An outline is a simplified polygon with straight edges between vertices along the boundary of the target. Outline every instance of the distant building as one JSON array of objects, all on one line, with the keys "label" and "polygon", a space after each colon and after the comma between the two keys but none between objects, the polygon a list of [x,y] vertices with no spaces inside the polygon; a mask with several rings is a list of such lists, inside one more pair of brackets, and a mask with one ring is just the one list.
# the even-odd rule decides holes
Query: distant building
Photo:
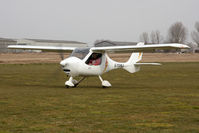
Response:
[{"label": "distant building", "polygon": [[18,42],[14,39],[4,38],[0,38],[0,53],[14,52],[16,52],[16,50],[7,49],[8,45],[16,45],[17,43]]},{"label": "distant building", "polygon": [[121,42],[117,41],[103,40],[97,40],[94,44],[95,47],[99,47],[114,46],[122,46],[133,45],[137,45],[137,42]]},{"label": "distant building", "polygon": [[194,53],[199,53],[199,48],[195,48],[197,49],[194,49]]},{"label": "distant building", "polygon": [[[55,46],[76,47],[87,47],[87,44],[82,42],[73,41],[57,40],[53,40],[37,39],[12,39],[4,38],[0,38],[0,53],[13,52],[24,52],[24,50],[14,50],[8,49],[6,48],[10,45],[25,45],[42,46]],[[31,52],[31,50],[26,50],[26,52]]]},{"label": "distant building", "polygon": [[189,53],[195,53],[199,51],[198,45],[192,42],[186,42],[185,44],[189,46],[191,48],[189,49],[182,49],[181,52],[186,53],[184,52]]}]

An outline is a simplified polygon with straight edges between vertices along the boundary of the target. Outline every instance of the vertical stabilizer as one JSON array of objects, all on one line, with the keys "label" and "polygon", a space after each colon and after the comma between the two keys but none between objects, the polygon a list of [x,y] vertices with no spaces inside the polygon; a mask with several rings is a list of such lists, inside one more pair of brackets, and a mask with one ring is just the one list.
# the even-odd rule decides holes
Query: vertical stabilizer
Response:
[{"label": "vertical stabilizer", "polygon": [[[135,52],[137,53],[132,53],[129,59],[125,64],[125,65],[124,69],[129,72],[132,73],[136,72],[140,70],[140,66],[136,66],[134,65],[135,63],[140,61],[142,58],[143,53],[141,52]],[[138,43],[137,46],[145,45],[144,44],[144,43]]]},{"label": "vertical stabilizer", "polygon": [[[128,61],[127,60],[127,64],[133,64],[140,61],[142,58],[143,53],[141,52],[135,52],[137,53],[132,53]],[[137,46],[145,45],[144,44],[144,43],[138,43]]]}]

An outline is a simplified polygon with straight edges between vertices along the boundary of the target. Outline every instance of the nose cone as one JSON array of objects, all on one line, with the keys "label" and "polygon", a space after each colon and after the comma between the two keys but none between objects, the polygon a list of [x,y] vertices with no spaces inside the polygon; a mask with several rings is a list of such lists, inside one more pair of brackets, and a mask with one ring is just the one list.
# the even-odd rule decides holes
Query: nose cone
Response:
[{"label": "nose cone", "polygon": [[71,67],[78,64],[79,60],[79,59],[74,57],[70,57],[66,59],[65,59],[60,62],[60,65],[64,67]]},{"label": "nose cone", "polygon": [[66,63],[63,59],[60,63],[60,65],[64,67],[66,64]]},{"label": "nose cone", "polygon": [[79,72],[78,66],[80,61],[81,60],[75,57],[70,57],[66,59],[61,61],[60,64],[61,65],[64,72],[68,75],[73,76],[77,76]]}]

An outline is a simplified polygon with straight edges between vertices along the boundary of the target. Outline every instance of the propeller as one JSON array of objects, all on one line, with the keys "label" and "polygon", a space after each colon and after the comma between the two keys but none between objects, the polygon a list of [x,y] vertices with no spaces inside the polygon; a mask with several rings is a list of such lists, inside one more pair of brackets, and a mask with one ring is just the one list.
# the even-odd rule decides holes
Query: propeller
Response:
[{"label": "propeller", "polygon": [[[63,52],[59,52],[59,54],[61,61],[64,60],[64,53]],[[61,65],[61,71],[63,69]],[[60,67],[59,68],[60,70]]]},{"label": "propeller", "polygon": [[[53,84],[54,80],[60,79],[59,78],[63,71],[62,65],[61,67],[59,63],[57,65],[56,63],[56,68],[53,70],[51,78],[52,77],[51,79]],[[64,60],[64,53],[63,52],[59,52],[58,54],[59,58],[61,61]]]},{"label": "propeller", "polygon": [[64,60],[64,56],[63,52],[61,52],[59,53],[61,60]]}]

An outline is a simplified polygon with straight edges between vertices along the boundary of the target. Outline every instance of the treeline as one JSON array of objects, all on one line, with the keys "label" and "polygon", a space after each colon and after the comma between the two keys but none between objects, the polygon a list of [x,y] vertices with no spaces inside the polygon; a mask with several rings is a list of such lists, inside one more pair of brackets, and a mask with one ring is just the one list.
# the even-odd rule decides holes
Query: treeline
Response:
[{"label": "treeline", "polygon": [[[192,47],[193,47],[194,44],[197,48],[199,45],[199,22],[196,22],[195,24],[194,31],[193,31],[189,34],[187,29],[183,24],[182,22],[177,22],[173,24],[172,24],[168,30],[167,36],[166,37],[162,36],[159,30],[153,31],[151,33],[143,32],[140,36],[140,41],[145,42],[145,44],[151,44],[168,43],[179,43],[186,44]],[[190,34],[192,40],[194,43],[187,42],[187,39]]]}]

